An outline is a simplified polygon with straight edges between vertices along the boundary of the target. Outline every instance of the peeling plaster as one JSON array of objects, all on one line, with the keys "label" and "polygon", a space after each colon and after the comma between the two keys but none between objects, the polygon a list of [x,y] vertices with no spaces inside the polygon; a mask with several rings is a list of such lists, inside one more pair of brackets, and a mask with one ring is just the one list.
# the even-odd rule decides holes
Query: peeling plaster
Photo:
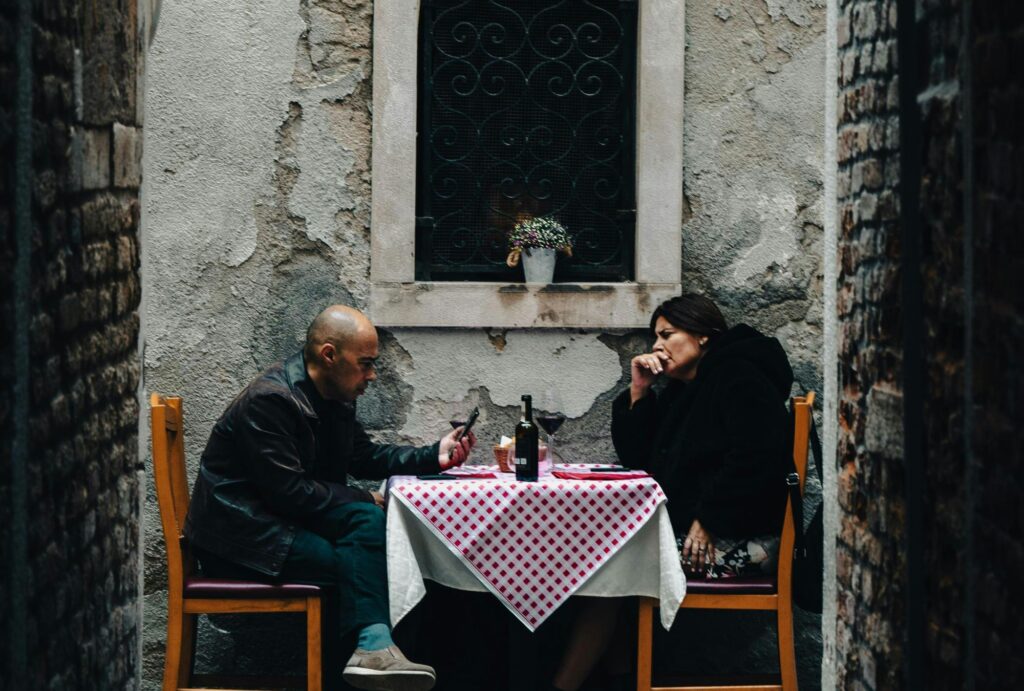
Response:
[{"label": "peeling plaster", "polygon": [[365,76],[358,70],[329,83],[295,91],[294,98],[302,106],[303,118],[302,134],[298,139],[296,163],[299,172],[297,181],[288,199],[288,212],[306,220],[305,233],[310,240],[322,242],[334,251],[340,250],[343,245],[338,235],[335,217],[339,210],[355,208],[356,201],[346,181],[355,164],[355,157],[351,147],[347,147],[332,127],[330,112],[332,104],[342,101],[351,95]]},{"label": "peeling plaster", "polygon": [[796,26],[805,27],[811,24],[813,10],[825,7],[825,0],[767,0],[768,12],[774,21],[779,21],[783,16]]},{"label": "peeling plaster", "polygon": [[775,194],[760,193],[747,205],[755,211],[757,222],[761,229],[760,236],[756,244],[746,250],[732,266],[732,277],[736,283],[742,283],[753,276],[764,272],[774,265],[786,266],[796,252],[797,248],[796,239],[791,227],[792,220],[796,210],[796,198],[783,188]]},{"label": "peeling plaster", "polygon": [[531,332],[511,330],[506,333],[506,346],[497,352],[484,331],[458,331],[454,332],[395,330],[393,334],[417,365],[405,381],[414,388],[413,403],[429,399],[439,399],[455,402],[464,401],[468,391],[478,387],[487,388],[495,405],[519,407],[521,394],[531,393],[538,404],[546,389],[555,388],[562,399],[563,411],[569,418],[583,416],[598,397],[616,385],[620,377],[619,356],[593,334],[577,334],[566,332]]},{"label": "peeling plaster", "polygon": [[[186,440],[191,473],[209,429],[225,405],[260,368],[296,349],[311,316],[329,301],[366,306],[370,260],[370,31],[373,6],[364,0],[288,0],[284,2],[227,0],[213,5],[166,4],[148,62],[142,222],[146,303],[145,388],[184,395],[190,433]],[[822,0],[687,0],[686,115],[684,121],[686,214],[681,220],[684,287],[705,291],[719,302],[731,320],[742,319],[783,340],[804,388],[820,379],[823,73]],[[432,441],[446,430],[446,419],[480,403],[485,435],[511,431],[523,392],[542,399],[546,387],[555,387],[570,418],[559,435],[563,449],[577,458],[612,458],[608,430],[611,398],[628,382],[628,357],[649,344],[639,330],[616,335],[567,330],[401,329],[382,336],[383,375],[360,404],[360,417],[379,439],[415,443]],[[146,598],[158,608],[165,581],[158,520],[146,524]],[[162,621],[147,609],[144,689],[159,689]],[[223,662],[235,637],[222,634],[211,659]],[[145,511],[156,516],[152,495]]]}]

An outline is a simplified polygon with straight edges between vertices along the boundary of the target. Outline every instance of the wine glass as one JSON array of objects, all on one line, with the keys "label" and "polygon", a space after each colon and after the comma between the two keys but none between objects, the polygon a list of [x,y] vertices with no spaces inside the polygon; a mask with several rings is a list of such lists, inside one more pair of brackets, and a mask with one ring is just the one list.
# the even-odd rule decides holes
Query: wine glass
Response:
[{"label": "wine glass", "polygon": [[537,423],[547,433],[548,439],[547,460],[553,467],[555,456],[555,434],[565,421],[567,417],[561,412],[562,406],[561,398],[556,389],[545,389],[540,408],[542,412],[536,416]]}]

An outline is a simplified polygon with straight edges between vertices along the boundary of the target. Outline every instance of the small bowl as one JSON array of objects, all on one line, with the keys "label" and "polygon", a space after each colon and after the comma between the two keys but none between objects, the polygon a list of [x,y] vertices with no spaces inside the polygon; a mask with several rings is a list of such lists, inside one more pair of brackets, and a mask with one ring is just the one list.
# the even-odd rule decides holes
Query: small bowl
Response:
[{"label": "small bowl", "polygon": [[495,458],[501,472],[514,472],[515,468],[513,462],[513,452],[514,446],[507,446],[503,447],[495,444],[493,447]]},{"label": "small bowl", "polygon": [[[495,458],[501,472],[515,472],[514,457],[514,445],[503,447],[495,444],[493,447]],[[541,444],[538,449],[539,457],[539,463],[545,466],[545,470],[550,470],[550,466],[547,452],[548,448],[545,444]]]}]

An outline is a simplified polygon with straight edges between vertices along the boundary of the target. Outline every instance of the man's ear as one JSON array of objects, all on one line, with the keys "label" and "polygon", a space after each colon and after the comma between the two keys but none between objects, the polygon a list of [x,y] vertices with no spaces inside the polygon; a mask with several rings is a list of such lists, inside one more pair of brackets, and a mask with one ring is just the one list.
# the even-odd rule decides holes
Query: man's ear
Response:
[{"label": "man's ear", "polygon": [[320,355],[325,364],[332,367],[336,362],[338,357],[338,353],[334,345],[334,344],[327,342],[320,347]]}]

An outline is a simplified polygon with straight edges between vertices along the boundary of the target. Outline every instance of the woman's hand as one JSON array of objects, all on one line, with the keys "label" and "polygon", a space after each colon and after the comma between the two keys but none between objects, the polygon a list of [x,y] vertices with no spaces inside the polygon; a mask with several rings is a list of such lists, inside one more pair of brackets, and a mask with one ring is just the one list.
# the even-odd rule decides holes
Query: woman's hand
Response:
[{"label": "woman's hand", "polygon": [[690,565],[691,569],[696,572],[702,572],[711,562],[714,556],[714,537],[703,528],[698,520],[694,520],[684,541],[681,556],[684,562]]},{"label": "woman's hand", "polygon": [[475,434],[471,431],[456,442],[454,437],[464,428],[460,426],[440,440],[439,449],[439,462],[442,470],[446,470],[452,467],[460,465],[468,459],[470,452],[476,441]]},{"label": "woman's hand", "polygon": [[631,360],[631,405],[645,396],[658,377],[664,370],[664,361],[666,357],[662,352],[639,354]]}]

